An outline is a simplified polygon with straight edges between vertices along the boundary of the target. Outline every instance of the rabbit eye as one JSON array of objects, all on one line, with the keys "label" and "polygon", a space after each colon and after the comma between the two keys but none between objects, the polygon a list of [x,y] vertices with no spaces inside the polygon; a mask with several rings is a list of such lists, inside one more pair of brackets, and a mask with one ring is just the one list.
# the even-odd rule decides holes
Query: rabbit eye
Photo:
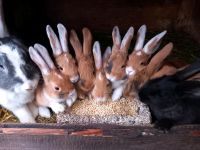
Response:
[{"label": "rabbit eye", "polygon": [[2,65],[0,65],[0,68],[3,69],[4,69],[4,66]]},{"label": "rabbit eye", "polygon": [[57,91],[61,90],[60,89],[60,88],[56,86],[56,87],[53,88]]},{"label": "rabbit eye", "polygon": [[2,65],[0,65],[0,71],[5,71],[5,67]]},{"label": "rabbit eye", "polygon": [[146,64],[143,62],[139,63],[143,66]]},{"label": "rabbit eye", "polygon": [[121,68],[125,68],[127,66],[124,65],[122,66],[121,67]]}]

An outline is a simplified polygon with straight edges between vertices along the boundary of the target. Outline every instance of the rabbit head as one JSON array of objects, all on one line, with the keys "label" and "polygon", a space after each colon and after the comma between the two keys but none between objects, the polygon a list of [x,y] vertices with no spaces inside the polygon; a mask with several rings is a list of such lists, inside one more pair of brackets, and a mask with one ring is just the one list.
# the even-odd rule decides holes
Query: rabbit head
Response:
[{"label": "rabbit head", "polygon": [[124,80],[126,77],[125,69],[126,65],[127,57],[128,53],[128,49],[130,45],[131,41],[133,37],[134,31],[133,27],[130,27],[126,34],[125,35],[122,41],[121,40],[120,31],[119,33],[119,29],[116,25],[113,29],[112,34],[113,43],[112,52],[110,57],[106,63],[105,62],[104,68],[106,73],[106,77],[112,82],[118,81],[120,80]]},{"label": "rabbit head", "polygon": [[175,68],[169,68],[167,67],[163,69],[162,66],[163,63],[165,59],[171,52],[173,48],[173,44],[171,43],[169,43],[161,49],[157,54],[155,54],[148,64],[147,64],[145,68],[139,72],[132,78],[138,90],[139,86],[140,87],[150,79],[152,78],[154,74],[158,73],[160,70],[160,75],[169,75],[174,73],[173,70]]},{"label": "rabbit head", "polygon": [[0,75],[1,79],[0,84],[0,88],[3,89],[17,93],[34,93],[35,90],[37,86],[39,79],[39,71],[37,67],[30,58],[28,54],[27,48],[19,41],[17,39],[9,37],[3,37],[5,38],[0,38]]},{"label": "rabbit head", "polygon": [[78,69],[76,65],[75,59],[72,56],[69,52],[68,44],[67,39],[67,31],[63,24],[58,24],[57,27],[59,35],[59,40],[52,28],[48,25],[47,25],[46,29],[47,35],[49,39],[51,47],[53,51],[53,53],[56,63],[57,67],[60,71],[61,72],[65,75],[70,77],[71,82],[73,83],[77,82],[79,78]]},{"label": "rabbit head", "polygon": [[70,81],[69,77],[62,74],[55,66],[53,62],[50,57],[46,48],[39,44],[35,44],[33,49],[33,47],[30,47],[29,49],[29,53],[32,60],[36,63],[39,68],[41,72],[43,77],[44,83],[40,91],[38,92],[42,93],[51,99],[55,101],[62,102],[66,101],[67,104],[70,108],[75,101],[77,97],[77,94],[75,89],[73,85]]},{"label": "rabbit head", "polygon": [[129,56],[127,63],[126,70],[126,74],[129,76],[133,76],[137,74],[137,73],[145,68],[148,63],[151,56],[154,52],[158,49],[162,39],[166,33],[166,31],[164,31],[160,33],[154,37],[145,44],[145,46],[143,46],[144,44],[146,32],[146,25],[142,25],[138,31],[137,35],[137,39],[135,47],[133,51]]},{"label": "rabbit head", "polygon": [[78,83],[78,88],[86,93],[92,90],[93,86],[93,82],[95,78],[94,71],[94,62],[92,54],[92,35],[89,29],[87,28],[83,28],[82,33],[83,31],[83,47],[75,31],[73,30],[71,30],[70,37],[70,42],[75,51],[76,59],[78,63],[78,70],[80,77],[80,79]]},{"label": "rabbit head", "polygon": [[92,97],[98,102],[103,102],[107,100],[110,96],[112,90],[111,85],[109,81],[106,77],[103,67],[103,63],[108,59],[111,54],[111,49],[109,46],[104,53],[103,60],[102,58],[100,46],[100,43],[97,41],[96,41],[93,46],[93,52],[95,64],[96,70],[96,77],[94,81],[94,87],[91,93]]}]

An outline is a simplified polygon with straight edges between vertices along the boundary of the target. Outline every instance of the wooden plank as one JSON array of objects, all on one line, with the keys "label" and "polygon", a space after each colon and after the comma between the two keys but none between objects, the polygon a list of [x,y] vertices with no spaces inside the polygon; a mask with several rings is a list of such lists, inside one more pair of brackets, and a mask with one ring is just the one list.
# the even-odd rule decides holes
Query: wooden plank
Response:
[{"label": "wooden plank", "polygon": [[46,149],[50,150],[71,149],[84,149],[88,150],[109,149],[125,149],[127,150],[132,149],[136,150],[143,149],[155,150],[159,149],[174,150],[180,149],[187,150],[185,149],[200,150],[200,125],[195,125],[179,126],[172,128],[169,133],[165,134],[151,127],[132,127],[109,125],[91,125],[87,126],[81,125],[61,125],[53,124],[49,125],[39,124],[32,125],[26,124],[1,124],[0,127],[0,150],[4,150],[9,149],[17,150],[21,149],[25,150],[40,149],[44,150]]}]

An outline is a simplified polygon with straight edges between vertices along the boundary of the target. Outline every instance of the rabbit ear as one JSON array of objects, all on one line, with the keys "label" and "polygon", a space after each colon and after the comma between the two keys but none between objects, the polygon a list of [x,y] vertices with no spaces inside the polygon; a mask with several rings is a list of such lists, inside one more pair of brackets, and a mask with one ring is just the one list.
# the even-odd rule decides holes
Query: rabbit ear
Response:
[{"label": "rabbit ear", "polygon": [[50,70],[50,69],[42,57],[37,50],[32,47],[29,47],[29,54],[31,58],[37,65],[40,69],[42,73],[42,74],[47,75],[49,74]]},{"label": "rabbit ear", "polygon": [[57,25],[59,35],[60,43],[62,47],[63,52],[68,52],[69,51],[67,37],[67,31],[64,25],[60,23]]},{"label": "rabbit ear", "polygon": [[78,59],[82,56],[82,46],[75,31],[76,30],[71,30],[70,33],[70,42],[72,46],[74,49],[76,56],[77,60]]},{"label": "rabbit ear", "polygon": [[133,37],[134,32],[134,28],[132,27],[130,27],[124,37],[121,43],[121,45],[120,50],[123,51],[127,51],[130,45],[131,41]]},{"label": "rabbit ear", "polygon": [[86,57],[87,56],[91,54],[92,42],[92,35],[89,29],[87,28],[83,28],[82,33],[83,31],[83,53]]},{"label": "rabbit ear", "polygon": [[9,36],[9,35],[6,24],[5,23],[4,15],[3,8],[3,4],[2,0],[0,0],[0,38],[6,37]]},{"label": "rabbit ear", "polygon": [[137,33],[137,40],[135,46],[134,51],[137,51],[142,50],[144,44],[146,33],[147,28],[146,25],[142,25],[139,29]]},{"label": "rabbit ear", "polygon": [[34,47],[39,53],[50,69],[55,69],[55,66],[50,56],[49,55],[49,54],[46,48],[40,44],[35,44]]},{"label": "rabbit ear", "polygon": [[119,50],[120,49],[121,41],[121,37],[118,26],[115,26],[113,29],[112,34],[113,44],[113,48],[111,49],[115,50]]},{"label": "rabbit ear", "polygon": [[165,47],[160,50],[151,60],[147,67],[147,72],[150,76],[154,74],[159,68],[162,64],[162,63],[166,57],[170,54],[173,48],[173,43],[168,43]]},{"label": "rabbit ear", "polygon": [[105,51],[103,55],[103,62],[107,62],[105,61],[108,60],[111,54],[111,48],[112,47],[108,46]]},{"label": "rabbit ear", "polygon": [[159,47],[162,39],[167,32],[168,31],[164,31],[160,33],[154,37],[145,45],[143,49],[144,53],[145,53],[149,55],[153,54]]},{"label": "rabbit ear", "polygon": [[96,69],[99,70],[102,66],[102,58],[101,54],[100,43],[97,41],[96,41],[93,46],[93,52],[95,64]]},{"label": "rabbit ear", "polygon": [[46,32],[50,42],[51,47],[53,51],[54,56],[58,56],[58,55],[62,54],[62,49],[59,41],[58,38],[53,30],[50,25],[47,25],[46,28]]}]

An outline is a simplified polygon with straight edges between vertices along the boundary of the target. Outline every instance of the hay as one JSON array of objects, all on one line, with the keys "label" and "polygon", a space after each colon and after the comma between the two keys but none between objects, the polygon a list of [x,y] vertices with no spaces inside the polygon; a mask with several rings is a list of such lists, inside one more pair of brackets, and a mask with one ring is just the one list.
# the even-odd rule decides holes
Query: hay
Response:
[{"label": "hay", "polygon": [[19,122],[17,118],[9,111],[3,108],[0,108],[0,123],[9,123],[7,122],[12,123],[14,123]]},{"label": "hay", "polygon": [[[19,121],[13,114],[13,113],[3,108],[0,108],[0,123],[19,123]],[[36,122],[39,123],[56,123],[56,115],[54,114],[52,114],[51,118],[46,118],[38,116],[36,119]]]}]

